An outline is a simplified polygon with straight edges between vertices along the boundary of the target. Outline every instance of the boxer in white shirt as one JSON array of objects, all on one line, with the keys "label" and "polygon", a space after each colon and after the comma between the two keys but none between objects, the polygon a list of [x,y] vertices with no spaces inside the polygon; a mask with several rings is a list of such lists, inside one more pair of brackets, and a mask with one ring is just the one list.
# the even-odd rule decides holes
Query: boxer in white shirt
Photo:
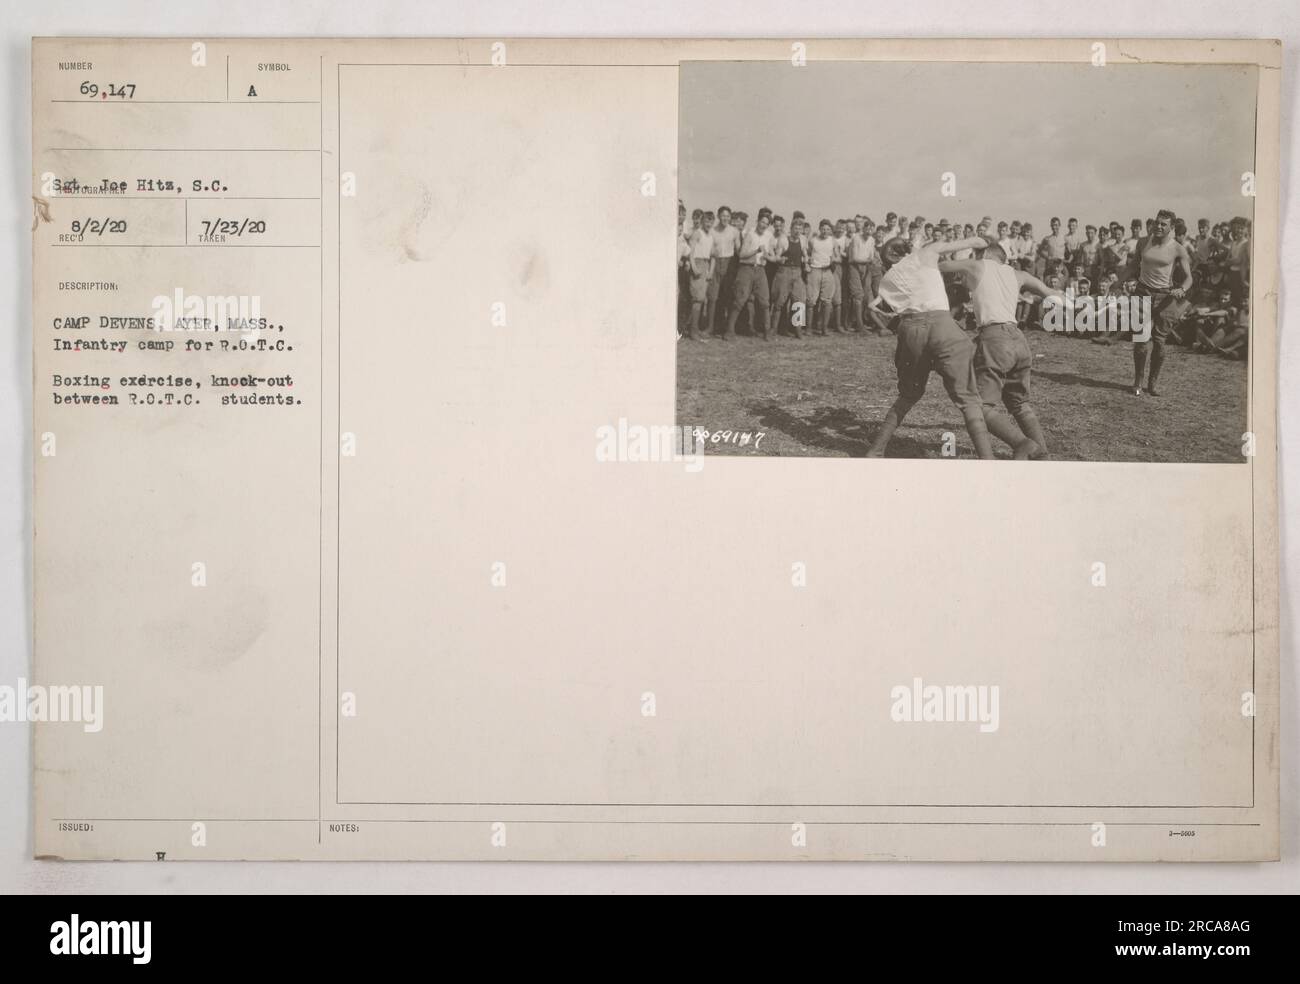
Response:
[{"label": "boxer in white shirt", "polygon": [[974,371],[988,431],[1011,446],[1016,460],[1047,457],[1047,443],[1029,400],[1033,355],[1015,317],[1022,289],[1043,296],[1063,297],[1060,292],[1052,290],[1031,274],[1008,266],[1001,245],[990,243],[979,258],[939,262],[940,273],[956,275],[968,288],[979,332],[974,359]]},{"label": "boxer in white shirt", "polygon": [[893,239],[885,245],[884,260],[887,268],[880,285],[880,302],[888,305],[896,315],[898,341],[895,356],[899,395],[883,420],[868,452],[868,457],[883,457],[889,441],[908,412],[923,397],[931,371],[939,373],[950,398],[961,411],[978,458],[994,458],[973,369],[974,344],[952,319],[947,295],[938,265],[940,256],[953,250],[986,245],[983,239],[971,238],[914,248],[907,240]]}]

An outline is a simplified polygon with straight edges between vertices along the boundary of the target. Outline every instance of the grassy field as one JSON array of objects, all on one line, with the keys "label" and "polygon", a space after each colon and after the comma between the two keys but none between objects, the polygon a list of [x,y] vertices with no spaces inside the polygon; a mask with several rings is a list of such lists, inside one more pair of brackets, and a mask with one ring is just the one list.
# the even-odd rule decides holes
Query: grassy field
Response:
[{"label": "grassy field", "polygon": [[[716,447],[711,453],[825,456],[864,456],[881,418],[896,395],[893,336],[833,335],[796,338],[782,336],[768,342],[745,336],[730,341],[678,342],[677,410],[679,424],[765,433],[758,449]],[[1158,397],[1131,396],[1132,346],[1127,341],[1100,346],[1080,337],[1034,331],[1026,334],[1035,357],[1031,395],[1054,460],[1173,462],[1240,462],[1247,389],[1247,365],[1169,345]],[[944,431],[957,435],[959,457],[974,457],[960,414],[948,399],[938,375],[931,375],[929,389],[894,435],[888,457],[939,457]],[[1010,450],[995,439],[997,456],[1009,459]]]}]

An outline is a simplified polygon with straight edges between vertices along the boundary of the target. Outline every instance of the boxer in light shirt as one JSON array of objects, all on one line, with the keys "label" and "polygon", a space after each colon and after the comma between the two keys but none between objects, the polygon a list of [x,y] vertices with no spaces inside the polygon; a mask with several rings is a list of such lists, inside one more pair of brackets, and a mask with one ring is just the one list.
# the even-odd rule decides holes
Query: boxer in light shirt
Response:
[{"label": "boxer in light shirt", "polygon": [[1016,460],[1046,457],[1047,444],[1035,413],[1029,402],[1033,355],[1015,317],[1021,292],[1027,290],[1042,297],[1063,297],[1027,272],[1016,270],[1007,265],[1000,245],[990,242],[980,259],[940,261],[940,273],[957,276],[969,290],[979,332],[974,359],[974,370],[988,431],[1012,447]]},{"label": "boxer in light shirt", "polygon": [[895,356],[899,395],[885,416],[868,452],[868,457],[883,457],[895,430],[925,391],[930,372],[938,372],[952,401],[961,411],[977,454],[982,459],[994,458],[973,369],[974,344],[953,320],[938,263],[942,254],[958,249],[985,245],[983,240],[963,239],[916,248],[903,239],[893,239],[884,246],[885,274],[881,281],[879,303],[886,304],[896,315],[898,341]]}]

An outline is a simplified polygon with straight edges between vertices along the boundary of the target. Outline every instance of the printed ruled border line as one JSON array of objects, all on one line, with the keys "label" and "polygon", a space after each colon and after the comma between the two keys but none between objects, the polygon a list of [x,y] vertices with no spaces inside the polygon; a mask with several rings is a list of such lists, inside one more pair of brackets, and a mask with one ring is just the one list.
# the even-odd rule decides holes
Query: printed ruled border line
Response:
[{"label": "printed ruled border line", "polygon": [[[933,820],[929,821],[889,820],[804,820],[792,821],[788,819],[700,820],[679,819],[674,820],[600,819],[552,818],[548,819],[508,819],[501,822],[516,824],[559,825],[597,824],[626,825],[696,825],[787,826],[792,822],[800,822],[810,827],[825,826],[1016,826],[1039,827],[1090,827],[1094,821]],[[335,818],[324,823],[391,824],[399,823],[480,825],[486,821],[475,819],[450,818]],[[108,818],[50,818],[49,823],[193,823],[196,817],[168,817],[131,818],[112,817]],[[1185,821],[1154,822],[1150,821],[1107,822],[1107,827],[1151,827],[1164,828],[1181,823],[1197,827],[1261,827],[1261,822],[1220,822],[1200,823]],[[321,823],[316,818],[215,818],[203,817],[202,822],[214,824]]]},{"label": "printed ruled border line", "polygon": [[318,782],[317,844],[322,842],[323,816],[323,678],[324,561],[324,516],[323,512],[325,459],[324,450],[324,399],[325,393],[324,360],[325,343],[324,328],[324,314],[327,302],[324,279],[324,210],[323,195],[325,170],[324,147],[324,73],[322,52],[319,56],[318,75],[320,97],[318,101],[320,136],[319,143],[321,148],[319,193],[320,285],[318,362],[320,381],[318,391],[319,417],[318,458],[319,480],[318,511],[318,610],[317,626],[318,658],[316,667],[318,690],[317,710],[318,714],[317,740],[318,760],[317,776]]},{"label": "printed ruled border line", "polygon": [[[235,148],[155,147],[48,147],[45,152],[88,152],[99,153],[114,152],[169,153],[177,152],[222,153],[257,152],[274,153],[321,153],[323,148],[275,148],[257,147]],[[110,198],[114,196],[103,196]]]},{"label": "printed ruled border line", "polygon": [[317,100],[269,100],[258,97],[238,100],[162,100],[128,99],[96,100],[88,98],[84,99],[53,98],[48,101],[55,104],[111,105],[281,105],[315,105]]}]

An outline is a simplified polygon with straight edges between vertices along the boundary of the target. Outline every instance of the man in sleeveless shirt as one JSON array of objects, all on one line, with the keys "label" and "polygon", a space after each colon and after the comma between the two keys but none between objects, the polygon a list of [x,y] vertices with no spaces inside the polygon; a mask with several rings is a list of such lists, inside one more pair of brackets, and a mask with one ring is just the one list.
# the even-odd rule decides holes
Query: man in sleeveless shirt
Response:
[{"label": "man in sleeveless shirt", "polygon": [[[1192,282],[1191,262],[1186,249],[1173,236],[1174,213],[1166,209],[1158,211],[1151,234],[1139,242],[1130,263],[1137,276],[1137,294],[1150,296],[1153,320],[1150,342],[1135,341],[1133,347],[1135,374],[1132,391],[1134,396],[1140,396],[1144,392],[1158,397],[1157,383],[1164,360],[1166,339],[1177,322],[1177,303],[1186,293]],[[1182,269],[1181,283],[1175,287],[1174,274],[1176,266]]]},{"label": "man in sleeveless shirt", "polygon": [[988,431],[1012,447],[1016,460],[1047,457],[1047,443],[1030,402],[1030,385],[1033,355],[1016,319],[1016,311],[1021,292],[1027,290],[1042,296],[1062,297],[1061,293],[1049,288],[1035,276],[1007,265],[1005,252],[999,244],[990,242],[980,258],[939,262],[940,273],[957,275],[968,288],[979,330],[974,359],[974,371]]},{"label": "man in sleeveless shirt", "polygon": [[951,317],[947,295],[938,265],[940,255],[960,249],[985,245],[984,239],[973,238],[915,246],[903,239],[890,240],[883,251],[886,270],[880,285],[880,299],[896,313],[897,346],[895,356],[899,395],[885,417],[868,452],[868,457],[883,457],[890,439],[909,411],[924,394],[931,371],[940,374],[949,397],[960,410],[978,456],[985,460],[994,458],[973,370],[974,345]]}]

